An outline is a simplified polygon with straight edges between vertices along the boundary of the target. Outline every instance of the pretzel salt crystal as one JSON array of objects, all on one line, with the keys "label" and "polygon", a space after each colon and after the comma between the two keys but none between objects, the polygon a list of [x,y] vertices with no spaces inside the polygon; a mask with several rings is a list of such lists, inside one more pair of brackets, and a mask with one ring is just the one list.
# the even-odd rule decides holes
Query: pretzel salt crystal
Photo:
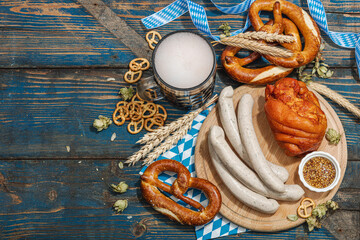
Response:
[{"label": "pretzel salt crystal", "polygon": [[[144,199],[157,211],[180,223],[195,226],[202,225],[213,219],[220,209],[222,200],[221,199],[221,195],[217,187],[207,180],[199,178],[192,178],[187,168],[179,162],[174,160],[164,159],[166,160],[159,160],[151,164],[145,171],[141,177],[141,189]],[[189,188],[196,188],[203,191],[206,195],[209,201],[208,205],[204,207],[198,202],[190,198],[183,195]],[[159,180],[158,177],[163,171],[171,171],[177,173],[177,177],[171,186]],[[168,197],[164,195],[161,191],[169,193],[193,207],[200,211],[194,211],[180,205]]]},{"label": "pretzel salt crystal", "polygon": [[315,22],[308,13],[299,7],[294,4],[284,0],[257,0],[249,7],[249,16],[250,20],[256,31],[258,31],[265,25],[260,18],[259,13],[261,11],[273,11],[274,5],[276,2],[280,3],[280,7],[281,13],[287,16],[297,27],[303,36],[305,41],[305,45],[304,49],[299,51],[295,51],[292,57],[288,58],[272,57],[274,56],[264,55],[264,56],[268,61],[276,65],[281,66],[287,68],[297,68],[301,66],[305,65],[312,61],[316,56],[320,48],[321,39],[320,34],[318,27]]}]

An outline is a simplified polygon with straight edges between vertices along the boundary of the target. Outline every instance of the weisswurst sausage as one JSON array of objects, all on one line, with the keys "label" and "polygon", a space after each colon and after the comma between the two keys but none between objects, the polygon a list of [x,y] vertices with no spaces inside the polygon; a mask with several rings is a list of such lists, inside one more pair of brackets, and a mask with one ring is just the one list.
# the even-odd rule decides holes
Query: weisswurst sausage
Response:
[{"label": "weisswurst sausage", "polygon": [[250,190],[234,178],[225,168],[221,163],[212,146],[209,140],[208,142],[209,152],[214,166],[217,172],[221,179],[228,188],[233,195],[241,202],[253,209],[263,213],[271,214],[276,212],[279,207],[278,202],[272,199],[268,199],[265,197]]},{"label": "weisswurst sausage", "polygon": [[[233,151],[228,144],[225,139],[224,131],[218,126],[212,126],[209,131],[208,139],[220,161],[230,174],[249,189],[263,196],[272,198],[278,200],[292,201],[296,201],[300,199],[304,193],[303,189],[298,185],[285,185],[285,191],[281,193],[274,191],[270,189],[265,185],[254,171],[253,171],[242,162]],[[222,176],[225,178],[228,176]]]},{"label": "weisswurst sausage", "polygon": [[[231,86],[227,86],[221,91],[218,102],[219,104],[219,114],[222,126],[224,131],[232,146],[238,154],[241,159],[253,170],[253,167],[246,151],[243,145],[239,134],[239,130],[233,103],[233,89]],[[267,161],[267,163],[273,172],[284,182],[286,182],[289,176],[288,171],[283,167],[272,163]]]},{"label": "weisswurst sausage", "polygon": [[260,178],[263,182],[267,186],[271,189],[277,192],[284,192],[285,188],[284,184],[274,173],[268,166],[267,161],[262,151],[258,141],[256,135],[253,125],[252,118],[252,109],[254,104],[254,100],[250,94],[244,94],[241,98],[238,106],[237,117],[240,136],[247,152],[250,160],[254,169]]}]

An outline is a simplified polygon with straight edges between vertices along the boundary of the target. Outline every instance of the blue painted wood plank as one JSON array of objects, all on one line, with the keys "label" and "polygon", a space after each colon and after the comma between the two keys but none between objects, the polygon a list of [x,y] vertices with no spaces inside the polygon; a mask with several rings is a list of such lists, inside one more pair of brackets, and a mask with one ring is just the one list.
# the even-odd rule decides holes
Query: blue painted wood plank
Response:
[{"label": "blue painted wood plank", "polygon": [[[122,79],[125,70],[86,70],[54,69],[50,70],[0,70],[0,130],[2,134],[0,153],[0,158],[72,158],[125,158],[141,147],[134,144],[146,131],[142,131],[139,135],[132,135],[127,132],[125,125],[121,126],[111,125],[108,129],[98,133],[91,126],[94,119],[100,115],[111,116],[116,104],[120,99],[118,92],[121,87],[128,86]],[[352,77],[350,68],[335,71],[333,78],[325,80],[317,80],[342,94],[359,107],[360,91],[360,85]],[[338,114],[343,124],[348,143],[349,159],[360,159],[360,129],[359,120],[338,105],[328,100]],[[236,87],[241,85],[228,77],[223,71],[219,70],[217,76],[217,81],[215,92],[219,93],[224,86],[229,85]],[[160,102],[168,109],[169,122],[183,115],[185,111],[178,110],[165,100]],[[114,142],[109,141],[114,131],[118,137]],[[113,82],[106,81],[109,77],[113,77],[117,80]],[[67,152],[65,146],[71,146],[71,151]]]},{"label": "blue painted wood plank", "polygon": [[[121,67],[126,67],[128,63],[134,56],[127,48],[102,26],[75,1],[69,0],[63,0],[56,2],[46,0],[16,1],[0,1],[0,45],[0,67],[9,68],[24,67],[28,68],[41,67],[78,67],[82,66]],[[141,23],[140,19],[166,6],[170,2],[158,1],[149,3],[145,1],[105,1],[112,10],[122,18],[141,35],[145,36],[147,31]],[[359,14],[346,14],[351,12],[349,5],[354,9],[359,8],[355,1],[346,1],[344,7],[331,1],[327,8],[329,12],[327,16],[331,31],[348,31],[359,32]],[[217,28],[221,23],[228,22],[234,29],[241,28],[244,22],[245,16],[224,15],[208,2],[198,2],[207,9],[211,29],[215,34]],[[339,66],[353,66],[353,51],[337,47],[327,40],[329,44],[326,49],[326,56],[330,65]],[[166,34],[179,29],[195,30],[189,15],[186,14],[173,22],[158,29],[160,33]],[[294,1],[304,7],[307,4]],[[232,5],[234,1],[223,5]],[[216,52],[220,55],[220,49]],[[329,4],[330,1],[323,1]]]},{"label": "blue painted wood plank", "polygon": [[[8,239],[20,237],[28,239],[49,238],[59,239],[70,238],[106,238],[113,237],[130,239],[134,237],[133,231],[135,225],[142,220],[148,219],[144,222],[148,230],[140,239],[160,239],[165,237],[171,239],[195,239],[194,227],[180,225],[170,221],[164,216],[154,210],[142,199],[139,187],[139,174],[140,166],[128,167],[120,170],[117,165],[118,161],[84,160],[62,160],[48,161],[50,160],[24,161],[0,161],[0,201],[4,204],[0,211],[0,239]],[[293,239],[298,237],[313,239],[334,239],[325,228],[309,233],[305,230],[303,225],[293,229],[276,233],[257,233],[251,232],[242,234],[238,236],[227,237],[224,239],[262,239],[265,234],[268,239]],[[105,183],[116,183],[120,181],[126,181],[129,185],[128,191],[123,194],[114,194],[109,192]],[[111,208],[112,204],[118,199],[128,199],[129,206],[122,214],[115,214]],[[359,161],[351,161],[343,183],[354,181],[350,177],[356,173],[353,169],[359,169]],[[356,209],[356,202],[342,200],[346,203],[345,208]],[[360,185],[353,186],[358,190]],[[340,201],[340,209],[344,208]],[[343,199],[334,197],[337,201]]]}]

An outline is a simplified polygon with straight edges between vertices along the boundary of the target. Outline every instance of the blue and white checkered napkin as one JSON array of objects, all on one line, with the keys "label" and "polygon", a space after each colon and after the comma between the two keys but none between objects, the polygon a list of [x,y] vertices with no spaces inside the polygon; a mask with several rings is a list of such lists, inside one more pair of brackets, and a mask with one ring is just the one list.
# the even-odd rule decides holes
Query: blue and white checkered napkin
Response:
[{"label": "blue and white checkered napkin", "polygon": [[[205,9],[200,5],[188,0],[178,0],[163,9],[141,20],[146,28],[150,29],[162,26],[163,25],[174,20],[189,11],[189,13],[194,24],[198,30],[215,40],[219,40],[219,36],[212,35],[209,26]],[[359,75],[360,77],[360,33],[344,33],[329,31],[327,21],[325,10],[320,0],[307,0],[310,13],[322,31],[323,30],[330,38],[334,43],[342,47],[349,48],[355,48],[355,56]],[[240,14],[246,11],[255,0],[247,0],[235,6],[226,8],[217,5],[211,0],[212,3],[221,11],[227,14]],[[245,31],[251,24],[248,17],[243,28],[231,33],[232,36]]]},{"label": "blue and white checkered napkin", "polygon": [[[168,151],[160,156],[157,160],[164,159],[172,159],[180,162],[187,167],[190,172],[192,177],[196,177],[194,159],[195,146],[198,133],[202,124],[211,109],[209,108],[198,115],[193,121],[191,130],[179,141],[177,145],[173,147]],[[197,240],[204,240],[245,232],[246,229],[234,224],[219,214],[217,214],[213,220],[206,224],[195,228]],[[192,189],[185,193],[184,195],[193,199],[199,202],[204,206],[208,205],[208,201],[205,195],[199,189]],[[166,183],[171,185],[175,179],[176,173],[168,172],[164,172],[159,177],[159,179]],[[167,195],[172,199],[182,205],[187,207],[191,207],[171,195]],[[145,171],[146,167],[145,167],[140,171],[140,175]]]}]

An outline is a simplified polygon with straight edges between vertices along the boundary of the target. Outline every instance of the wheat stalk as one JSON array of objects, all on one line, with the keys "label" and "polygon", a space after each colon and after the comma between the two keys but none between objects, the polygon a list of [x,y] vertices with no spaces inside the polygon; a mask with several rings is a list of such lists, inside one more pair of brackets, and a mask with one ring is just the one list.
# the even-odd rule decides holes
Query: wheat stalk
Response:
[{"label": "wheat stalk", "polygon": [[249,32],[241,33],[237,34],[235,37],[248,39],[259,40],[264,40],[267,42],[290,43],[292,42],[296,39],[294,37],[290,35],[286,35],[274,33],[270,33],[259,31],[258,32],[254,31],[253,32]]},{"label": "wheat stalk", "polygon": [[139,140],[135,143],[144,144],[158,138],[165,138],[171,134],[173,132],[188,122],[193,120],[197,115],[212,104],[219,98],[216,94],[215,96],[208,101],[205,105],[200,108],[185,115],[175,121],[172,122],[166,125],[159,128],[153,132],[150,132],[146,134]]},{"label": "wheat stalk", "polygon": [[147,144],[141,147],[139,151],[138,151],[128,158],[125,162],[126,163],[130,165],[134,165],[137,162],[143,158],[154,149],[154,147],[158,146],[163,140],[164,139],[154,139],[154,140]]},{"label": "wheat stalk", "polygon": [[133,166],[137,162],[143,158],[153,150],[158,145],[165,140],[166,141],[163,143],[171,141],[174,145],[179,139],[175,141],[173,136],[169,137],[172,133],[176,134],[179,131],[186,126],[190,125],[191,126],[192,122],[200,112],[201,112],[212,104],[218,100],[218,96],[216,95],[210,99],[207,103],[200,108],[187,114],[175,121],[171,122],[171,123],[159,128],[153,132],[148,133],[144,135],[142,139],[141,139],[136,143],[142,143],[140,144],[146,143],[140,150],[135,153],[127,159],[126,163]]},{"label": "wheat stalk", "polygon": [[219,42],[222,44],[230,46],[243,48],[247,49],[263,54],[277,57],[281,57],[288,58],[292,56],[293,52],[287,49],[274,46],[266,45],[268,44],[261,43],[255,40],[251,40],[242,38],[234,37],[228,37],[220,40]]},{"label": "wheat stalk", "polygon": [[191,127],[192,125],[192,121],[190,121],[177,130],[170,136],[160,145],[155,148],[151,153],[150,152],[145,160],[144,158],[144,162],[143,165],[149,165],[163,153],[168,150],[178,142],[188,131]]},{"label": "wheat stalk", "polygon": [[358,108],[349,101],[342,96],[340,94],[324,85],[310,81],[308,81],[307,84],[308,86],[317,92],[331,99],[349,111],[354,115],[359,118],[360,118],[360,109]]}]

